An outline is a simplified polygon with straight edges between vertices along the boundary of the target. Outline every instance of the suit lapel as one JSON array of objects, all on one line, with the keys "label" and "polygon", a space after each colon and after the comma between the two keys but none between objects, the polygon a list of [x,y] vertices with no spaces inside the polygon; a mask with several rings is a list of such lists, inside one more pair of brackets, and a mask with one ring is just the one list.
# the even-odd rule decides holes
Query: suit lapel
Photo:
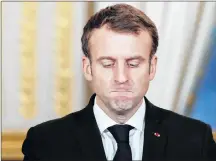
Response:
[{"label": "suit lapel", "polygon": [[[144,137],[143,154],[142,161],[164,160],[165,156],[165,148],[167,140],[167,136],[165,128],[163,122],[166,114],[164,114],[160,108],[156,107],[148,101],[144,96],[146,104],[145,124]],[[95,117],[93,111],[94,100],[96,95],[94,94],[91,98],[86,108],[81,112],[79,114],[76,118],[77,126],[78,124],[77,130],[80,147],[82,151],[82,158],[85,160],[98,160],[103,161],[107,160],[106,157],[99,129],[97,125]]]},{"label": "suit lapel", "polygon": [[94,116],[93,109],[95,95],[93,95],[90,100],[88,105],[87,106],[77,118],[77,124],[80,126],[76,129],[78,129],[78,131],[80,146],[81,147],[83,156],[82,156],[84,160],[96,160],[105,161],[106,159],[105,151],[104,150],[102,141],[99,129],[97,125],[96,120]]},{"label": "suit lapel", "polygon": [[143,161],[164,160],[165,155],[165,151],[167,139],[167,135],[165,129],[164,125],[163,127],[164,116],[165,118],[164,113],[162,114],[161,110],[152,104],[145,98],[146,106],[145,124],[144,137],[143,157]]}]

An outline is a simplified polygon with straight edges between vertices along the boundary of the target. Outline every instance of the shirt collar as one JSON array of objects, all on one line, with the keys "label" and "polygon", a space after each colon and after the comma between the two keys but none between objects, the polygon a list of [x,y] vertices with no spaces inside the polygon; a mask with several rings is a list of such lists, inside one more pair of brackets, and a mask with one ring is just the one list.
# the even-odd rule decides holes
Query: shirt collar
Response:
[{"label": "shirt collar", "polygon": [[[109,127],[114,125],[118,124],[107,115],[96,103],[96,97],[95,97],[93,110],[96,120],[98,126],[101,134]],[[136,129],[142,132],[144,131],[144,119],[146,107],[144,97],[141,105],[136,112],[125,124],[131,125],[132,126]]]},{"label": "shirt collar", "polygon": [[141,105],[136,112],[125,124],[131,125],[132,126],[138,130],[142,132],[143,132],[144,128],[142,127],[144,127],[144,123],[145,111],[146,107],[144,97]]}]

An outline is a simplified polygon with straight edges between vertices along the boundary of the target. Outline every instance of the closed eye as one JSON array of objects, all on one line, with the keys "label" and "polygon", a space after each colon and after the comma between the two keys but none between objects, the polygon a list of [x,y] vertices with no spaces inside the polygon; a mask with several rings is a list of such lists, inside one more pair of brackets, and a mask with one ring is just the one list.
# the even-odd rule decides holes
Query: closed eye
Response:
[{"label": "closed eye", "polygon": [[114,64],[113,63],[111,64],[103,64],[102,63],[103,67],[108,68],[112,67]]},{"label": "closed eye", "polygon": [[138,67],[140,63],[136,62],[132,62],[128,63],[128,66],[132,68],[134,68]]},{"label": "closed eye", "polygon": [[105,68],[110,68],[114,66],[114,62],[112,61],[103,61],[105,62],[101,62],[102,66]]},{"label": "closed eye", "polygon": [[139,56],[136,56],[132,57],[128,59],[127,60],[127,64],[129,68],[138,68],[145,59],[143,57]]}]

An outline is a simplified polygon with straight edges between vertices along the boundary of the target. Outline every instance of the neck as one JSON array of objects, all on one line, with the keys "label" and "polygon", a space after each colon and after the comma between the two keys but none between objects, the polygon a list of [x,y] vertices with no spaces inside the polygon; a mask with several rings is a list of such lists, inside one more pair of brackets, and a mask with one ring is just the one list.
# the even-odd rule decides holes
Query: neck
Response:
[{"label": "neck", "polygon": [[106,106],[101,99],[96,96],[96,102],[99,107],[100,108],[113,120],[117,123],[121,124],[125,124],[136,112],[140,107],[143,101],[143,99],[137,104],[136,104],[131,108],[128,110],[121,112],[115,110],[111,108]]}]

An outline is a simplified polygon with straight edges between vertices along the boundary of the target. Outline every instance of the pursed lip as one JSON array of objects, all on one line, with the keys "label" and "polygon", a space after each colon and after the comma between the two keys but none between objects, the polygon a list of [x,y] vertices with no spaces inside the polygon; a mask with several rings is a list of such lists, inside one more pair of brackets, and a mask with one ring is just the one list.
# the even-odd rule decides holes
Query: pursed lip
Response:
[{"label": "pursed lip", "polygon": [[110,91],[113,92],[133,92],[129,90],[112,90],[114,91]]}]

